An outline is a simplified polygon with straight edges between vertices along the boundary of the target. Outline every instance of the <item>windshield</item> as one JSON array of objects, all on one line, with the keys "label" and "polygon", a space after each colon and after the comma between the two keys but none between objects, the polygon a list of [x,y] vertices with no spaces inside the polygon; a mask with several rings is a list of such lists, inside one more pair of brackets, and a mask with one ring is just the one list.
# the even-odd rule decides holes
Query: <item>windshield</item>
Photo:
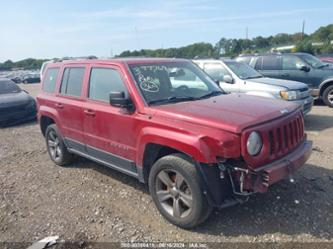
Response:
[{"label": "windshield", "polygon": [[128,65],[142,94],[148,104],[163,104],[187,101],[192,101],[223,94],[223,92],[209,76],[204,73],[196,66],[189,62],[168,62],[166,63],[136,64]]},{"label": "windshield", "polygon": [[233,61],[228,61],[224,63],[241,79],[245,79],[258,78],[264,77],[263,76],[251,67],[244,63]]},{"label": "windshield", "polygon": [[0,80],[0,94],[17,93],[21,91],[21,89],[14,83],[9,80]]},{"label": "windshield", "polygon": [[323,63],[321,60],[316,57],[309,54],[302,54],[300,55],[299,55],[302,59],[310,65],[315,68],[319,68],[324,67],[328,65],[327,63]]}]

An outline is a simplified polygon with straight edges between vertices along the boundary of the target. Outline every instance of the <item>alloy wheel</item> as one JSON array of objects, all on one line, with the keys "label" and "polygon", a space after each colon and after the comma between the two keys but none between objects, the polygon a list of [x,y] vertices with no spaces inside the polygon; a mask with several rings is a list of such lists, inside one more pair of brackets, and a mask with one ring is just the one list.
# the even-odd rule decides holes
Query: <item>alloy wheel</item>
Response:
[{"label": "alloy wheel", "polygon": [[193,206],[193,198],[192,191],[189,185],[182,175],[176,170],[164,169],[157,174],[156,181],[156,196],[162,207],[168,214],[177,218],[186,218],[191,213]]},{"label": "alloy wheel", "polygon": [[53,160],[56,161],[60,160],[62,156],[62,150],[61,150],[59,138],[57,134],[54,130],[51,130],[48,134],[48,141],[47,139],[50,154]]},{"label": "alloy wheel", "polygon": [[328,101],[332,104],[333,104],[333,90],[329,91],[329,92],[327,96]]}]

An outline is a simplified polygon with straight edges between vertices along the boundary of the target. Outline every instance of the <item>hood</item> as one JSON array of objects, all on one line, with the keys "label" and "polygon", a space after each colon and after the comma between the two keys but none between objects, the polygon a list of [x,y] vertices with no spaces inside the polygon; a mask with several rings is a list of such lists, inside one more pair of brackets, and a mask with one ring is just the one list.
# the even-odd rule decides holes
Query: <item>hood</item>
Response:
[{"label": "hood", "polygon": [[261,83],[276,86],[282,87],[286,88],[290,90],[295,90],[307,88],[309,87],[305,84],[297,81],[294,81],[282,79],[268,78],[264,77],[262,78],[258,78],[247,80],[246,81],[258,83]]},{"label": "hood", "polygon": [[24,91],[20,91],[22,92],[5,94],[0,94],[0,108],[12,107],[25,105],[31,102],[32,101],[34,101],[32,97],[25,92]]},{"label": "hood", "polygon": [[156,110],[154,116],[158,117],[169,118],[169,120],[179,120],[193,124],[213,127],[235,133],[239,133],[246,128],[256,125],[287,115],[299,108],[296,104],[285,101],[278,100],[262,97],[254,96],[243,94],[225,94],[207,99],[157,106],[152,107]]}]

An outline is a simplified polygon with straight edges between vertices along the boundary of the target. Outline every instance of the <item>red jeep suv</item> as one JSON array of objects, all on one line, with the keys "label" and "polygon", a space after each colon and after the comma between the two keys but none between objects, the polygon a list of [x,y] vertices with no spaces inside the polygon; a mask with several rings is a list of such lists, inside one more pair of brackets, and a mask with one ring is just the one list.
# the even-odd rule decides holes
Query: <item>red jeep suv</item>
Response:
[{"label": "red jeep suv", "polygon": [[312,144],[306,139],[302,110],[295,104],[276,100],[239,94],[226,94],[202,71],[190,61],[178,59],[146,59],[76,60],[48,63],[43,74],[42,91],[37,98],[38,104],[38,116],[42,133],[45,137],[48,152],[52,160],[59,165],[65,165],[72,162],[74,153],[134,177],[144,183],[148,183],[153,200],[161,214],[171,223],[184,228],[191,228],[204,221],[215,206],[220,208],[246,201],[251,194],[266,192],[269,186],[289,176],[306,162],[310,155]]}]

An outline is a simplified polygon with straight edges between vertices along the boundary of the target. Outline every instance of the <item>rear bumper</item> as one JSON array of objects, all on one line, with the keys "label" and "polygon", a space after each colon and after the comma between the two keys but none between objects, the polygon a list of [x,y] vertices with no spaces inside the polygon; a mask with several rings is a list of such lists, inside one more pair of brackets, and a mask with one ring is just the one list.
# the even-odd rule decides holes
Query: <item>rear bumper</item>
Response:
[{"label": "rear bumper", "polygon": [[253,192],[258,192],[262,193],[267,191],[268,187],[291,175],[301,167],[302,167],[309,158],[311,154],[312,150],[312,141],[306,141],[298,147],[295,151],[283,158],[277,161],[259,168],[250,173],[257,176],[255,182],[247,182],[247,189]]}]

